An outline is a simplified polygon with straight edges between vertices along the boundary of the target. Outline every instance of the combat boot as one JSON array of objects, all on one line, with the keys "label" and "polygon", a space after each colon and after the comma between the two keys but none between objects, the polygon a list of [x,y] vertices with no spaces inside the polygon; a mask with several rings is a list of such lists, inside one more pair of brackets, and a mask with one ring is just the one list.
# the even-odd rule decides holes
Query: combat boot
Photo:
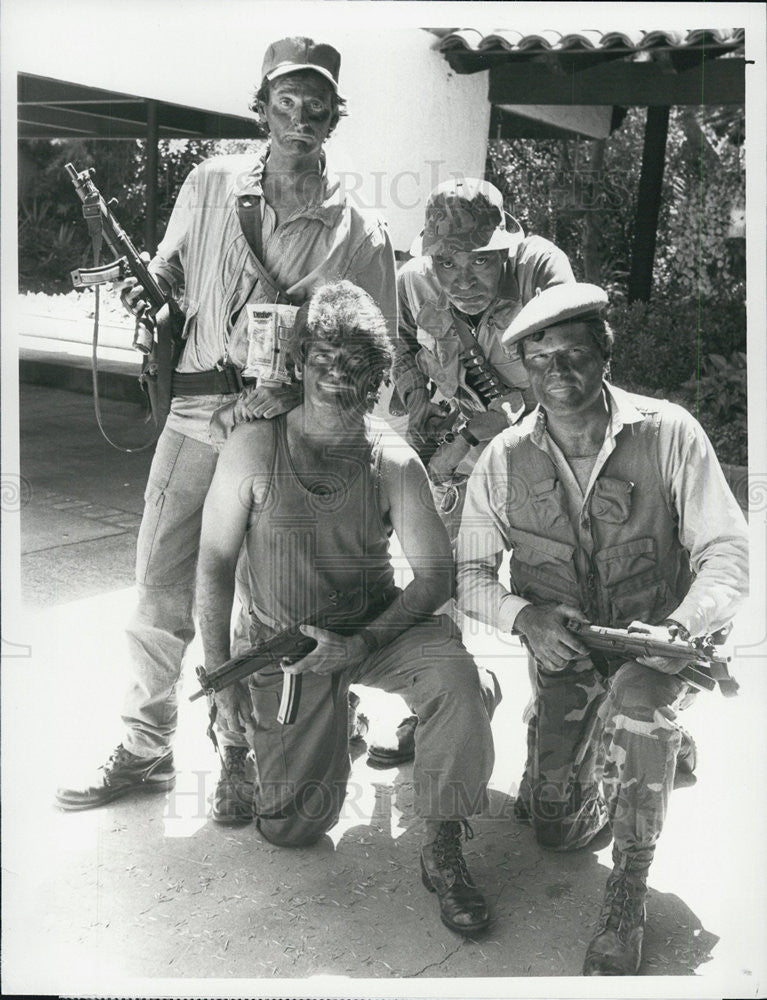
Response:
[{"label": "combat boot", "polygon": [[645,902],[647,890],[645,873],[634,872],[616,867],[608,878],[604,901],[596,932],[588,946],[582,974],[587,976],[616,975],[636,975],[641,963],[643,938],[646,917]]},{"label": "combat boot", "polygon": [[56,803],[62,809],[68,811],[81,810],[100,806],[131,793],[159,793],[172,789],[175,784],[175,773],[172,750],[168,749],[159,756],[148,758],[136,756],[120,744],[112,753],[105,764],[100,767],[94,781],[79,788],[59,788],[56,793]]},{"label": "combat boot", "polygon": [[[435,841],[422,847],[421,856],[422,882],[428,890],[437,894],[439,900],[441,921],[451,930],[464,934],[476,933],[486,928],[489,922],[489,915],[484,897],[474,884],[468,871],[461,847],[461,821],[445,821],[440,824]],[[467,840],[474,835],[464,819]]]},{"label": "combat boot", "polygon": [[214,821],[224,824],[250,823],[255,817],[255,766],[247,746],[224,746],[223,751],[222,770],[214,794],[211,816]]}]

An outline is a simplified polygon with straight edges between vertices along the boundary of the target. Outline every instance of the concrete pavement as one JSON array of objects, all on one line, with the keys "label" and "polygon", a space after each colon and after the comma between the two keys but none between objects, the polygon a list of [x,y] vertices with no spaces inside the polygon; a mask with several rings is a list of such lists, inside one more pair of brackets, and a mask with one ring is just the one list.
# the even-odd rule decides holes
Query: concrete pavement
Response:
[{"label": "concrete pavement", "polygon": [[[22,473],[26,482],[21,573],[24,613],[12,638],[29,651],[3,659],[3,976],[5,992],[113,995],[247,995],[264,988],[282,996],[468,995],[499,996],[620,995],[624,984],[576,979],[597,913],[610,863],[607,842],[567,856],[543,852],[512,816],[513,798],[524,761],[525,735],[520,719],[529,690],[521,648],[472,626],[465,639],[479,660],[498,673],[505,696],[494,721],[497,759],[488,814],[476,820],[466,854],[475,879],[487,892],[495,919],[487,935],[464,941],[440,925],[435,900],[421,887],[417,866],[419,828],[412,814],[411,768],[374,772],[357,756],[342,820],[320,846],[282,852],[261,840],[253,827],[223,828],[207,819],[208,801],[219,770],[205,731],[204,706],[184,701],[176,749],[178,785],[170,795],[123,800],[98,810],[64,815],[53,806],[54,787],[101,763],[119,739],[119,709],[126,667],[122,630],[132,602],[132,560],[150,452],[123,456],[99,440],[87,395],[22,385]],[[755,599],[737,623],[735,671],[743,689],[737,700],[706,694],[685,715],[699,745],[699,777],[674,793],[667,825],[650,877],[644,977],[632,982],[633,996],[757,996],[765,987],[764,931],[767,927],[764,788],[766,680],[764,668],[763,603]],[[149,433],[131,403],[104,400],[105,419],[119,440],[136,444]],[[391,730],[405,710],[400,700],[360,689],[375,731]],[[183,695],[191,693],[200,650],[195,641],[188,658]],[[764,550],[764,510],[750,523],[760,552]]]}]

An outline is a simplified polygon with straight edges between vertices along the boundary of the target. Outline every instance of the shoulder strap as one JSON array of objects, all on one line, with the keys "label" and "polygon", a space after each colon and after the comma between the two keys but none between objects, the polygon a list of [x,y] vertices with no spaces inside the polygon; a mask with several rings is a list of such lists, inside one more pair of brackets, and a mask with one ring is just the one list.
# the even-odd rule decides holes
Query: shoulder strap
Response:
[{"label": "shoulder strap", "polygon": [[237,198],[237,212],[242,231],[256,259],[260,262],[263,254],[262,237],[261,199],[252,195],[242,195]]},{"label": "shoulder strap", "polygon": [[381,470],[383,447],[383,436],[382,432],[377,432],[374,437],[371,443],[371,454],[374,479],[373,479],[376,491],[380,489],[382,470]]},{"label": "shoulder strap", "polygon": [[258,281],[264,285],[273,301],[289,304],[294,304],[289,296],[275,281],[266,269],[262,261],[263,253],[262,223],[261,214],[261,199],[254,195],[239,195],[237,199],[237,214],[243,234],[252,252],[258,275]]},{"label": "shoulder strap", "polygon": [[467,368],[473,371],[477,377],[483,392],[492,399],[503,395],[505,390],[511,388],[496,369],[487,359],[475,336],[467,324],[452,311],[454,326],[461,344],[464,364]]}]

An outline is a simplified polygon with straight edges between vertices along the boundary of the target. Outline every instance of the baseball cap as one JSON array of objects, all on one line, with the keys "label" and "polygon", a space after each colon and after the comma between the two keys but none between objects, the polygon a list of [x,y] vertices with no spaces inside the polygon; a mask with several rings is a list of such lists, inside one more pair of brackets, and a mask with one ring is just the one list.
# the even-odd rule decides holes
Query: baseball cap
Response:
[{"label": "baseball cap", "polygon": [[281,76],[302,70],[313,70],[325,78],[331,85],[335,93],[340,96],[338,89],[338,81],[341,58],[340,54],[332,45],[316,42],[310,38],[299,36],[285,38],[272,43],[266,50],[262,68],[262,79],[271,81]]},{"label": "baseball cap", "polygon": [[411,246],[412,256],[446,254],[457,252],[475,252],[515,248],[524,239],[524,232],[519,222],[504,211],[501,192],[487,181],[475,178],[460,178],[443,182],[432,191],[426,204],[424,229]]},{"label": "baseball cap", "polygon": [[608,295],[601,287],[587,283],[568,282],[541,290],[520,310],[502,336],[501,341],[503,347],[507,348],[534,333],[571,320],[583,320],[601,315],[608,304]]}]

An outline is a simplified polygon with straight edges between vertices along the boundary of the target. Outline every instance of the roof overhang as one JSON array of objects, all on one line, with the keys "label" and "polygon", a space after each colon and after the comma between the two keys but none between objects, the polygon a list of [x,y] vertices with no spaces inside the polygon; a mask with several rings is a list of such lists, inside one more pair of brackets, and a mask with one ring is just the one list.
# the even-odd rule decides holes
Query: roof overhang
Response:
[{"label": "roof overhang", "polygon": [[149,106],[156,112],[159,138],[213,138],[263,138],[264,134],[254,118],[221,113],[214,110],[186,106],[26,73],[18,73],[18,138],[80,138],[118,139],[147,138]]},{"label": "roof overhang", "polygon": [[461,74],[489,71],[489,100],[494,107],[529,105],[549,107],[564,106],[710,105],[743,103],[745,99],[745,29],[692,30],[684,32],[663,31],[611,32],[587,31],[565,35],[551,30],[531,35],[505,29],[486,34],[473,29],[433,29],[439,37],[438,47],[454,71]]}]

